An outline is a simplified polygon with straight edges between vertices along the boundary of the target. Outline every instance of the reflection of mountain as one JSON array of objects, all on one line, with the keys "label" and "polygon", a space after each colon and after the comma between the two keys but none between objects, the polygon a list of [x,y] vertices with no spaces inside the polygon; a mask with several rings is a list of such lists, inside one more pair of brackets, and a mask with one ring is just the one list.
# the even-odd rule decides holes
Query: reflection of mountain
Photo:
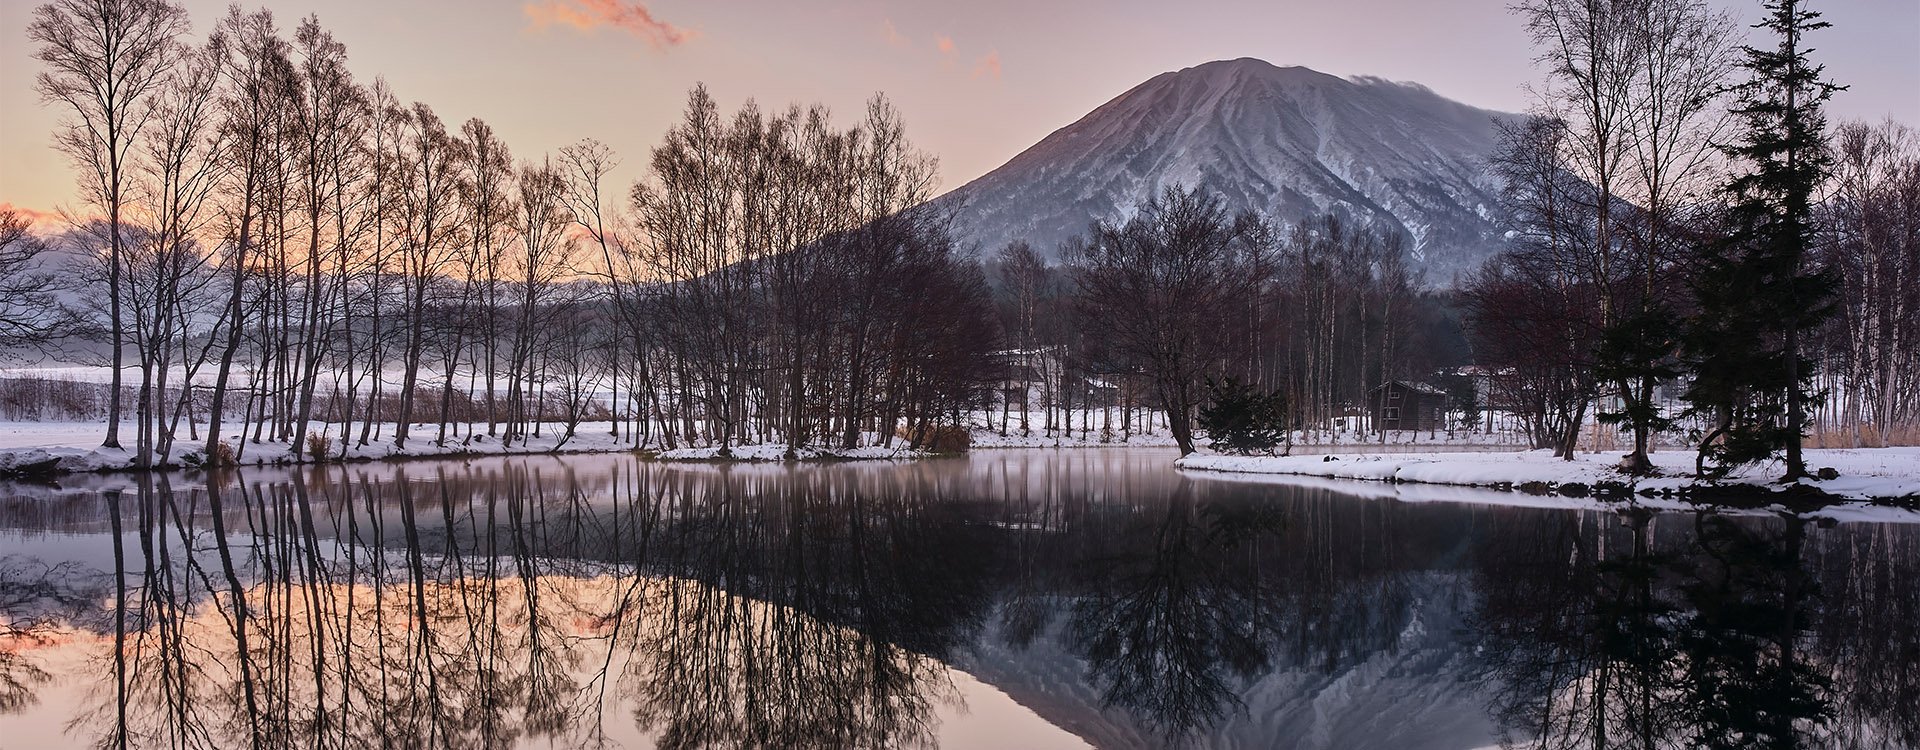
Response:
[{"label": "reflection of mountain", "polygon": [[[28,529],[20,555],[129,572],[127,591],[84,597],[129,614],[121,644],[113,617],[41,592],[45,567],[0,568],[0,625],[48,615],[89,634],[90,667],[56,675],[87,695],[86,741],[111,741],[116,656],[123,653],[132,727],[149,740],[205,732],[223,746],[283,735],[321,746],[387,738],[403,744],[494,748],[516,738],[573,745],[602,730],[669,747],[895,747],[948,743],[956,696],[1068,730],[1100,747],[1471,747],[1543,735],[1583,748],[1601,720],[1609,738],[1656,737],[1680,747],[1719,727],[1802,736],[1810,746],[1914,746],[1920,726],[1906,711],[1920,691],[1919,528],[1860,525],[1833,529],[1664,514],[1647,525],[1611,514],[1362,500],[1325,489],[1190,482],[1165,469],[1165,456],[1088,451],[902,465],[682,470],[624,458],[497,460],[261,474],[181,488],[142,481],[118,496],[78,498],[43,516],[0,500],[0,521]],[[1702,710],[1734,694],[1790,697],[1803,717],[1750,730],[1756,715]],[[968,746],[1035,744],[1049,727]],[[92,530],[43,545],[35,530]],[[101,534],[114,507],[125,535]]]},{"label": "reflection of mountain", "polygon": [[[1240,706],[1231,709],[1216,723],[1185,738],[1191,746],[1215,748],[1347,748],[1378,747],[1453,750],[1483,746],[1494,733],[1479,692],[1459,682],[1466,658],[1460,648],[1459,580],[1450,574],[1423,575],[1413,587],[1420,592],[1412,618],[1385,648],[1328,670],[1319,664],[1285,663],[1239,688]],[[1168,745],[1169,739],[1131,714],[1107,707],[1098,687],[1088,681],[1088,662],[1070,649],[1062,627],[1055,626],[1024,649],[1008,645],[1001,632],[989,631],[974,649],[957,657],[955,665],[1003,690],[1047,720],[1106,748],[1147,748]]]}]

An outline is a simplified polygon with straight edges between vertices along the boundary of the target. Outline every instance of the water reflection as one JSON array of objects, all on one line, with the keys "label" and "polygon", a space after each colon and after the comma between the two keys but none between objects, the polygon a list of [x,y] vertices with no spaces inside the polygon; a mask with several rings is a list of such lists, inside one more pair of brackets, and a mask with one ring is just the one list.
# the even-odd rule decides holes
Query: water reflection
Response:
[{"label": "water reflection", "polygon": [[1484,541],[1474,587],[1480,601],[1478,639],[1486,683],[1497,686],[1493,706],[1509,736],[1531,739],[1540,747],[1920,747],[1920,716],[1911,711],[1920,681],[1913,673],[1919,644],[1912,618],[1920,601],[1913,533],[1898,526],[1866,526],[1819,532],[1800,519],[1758,521],[1697,514],[1665,517],[1629,516],[1625,522],[1587,529],[1589,518],[1539,516],[1497,529]]},{"label": "water reflection", "polygon": [[1625,515],[1367,500],[1318,489],[1246,486],[1182,478],[1155,453],[1033,451],[910,464],[783,467],[668,466],[623,458],[504,459],[126,479],[80,490],[8,486],[0,498],[0,737],[78,747],[803,747],[1068,746],[1480,747],[1497,742],[1552,747],[1920,747],[1919,549],[1912,526],[1853,524],[1824,529],[1780,519]]}]

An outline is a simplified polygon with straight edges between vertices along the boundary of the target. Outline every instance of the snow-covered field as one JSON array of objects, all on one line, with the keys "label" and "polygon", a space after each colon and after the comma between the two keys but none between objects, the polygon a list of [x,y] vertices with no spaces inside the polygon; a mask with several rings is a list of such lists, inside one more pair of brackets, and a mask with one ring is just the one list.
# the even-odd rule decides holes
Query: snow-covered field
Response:
[{"label": "snow-covered field", "polygon": [[[1618,453],[1581,453],[1573,462],[1554,458],[1549,450],[1515,452],[1437,452],[1353,455],[1336,454],[1271,457],[1196,455],[1178,460],[1177,467],[1220,477],[1256,480],[1263,475],[1472,487],[1517,487],[1529,484],[1551,488],[1580,484],[1589,489],[1608,482],[1626,485],[1639,494],[1660,494],[1696,486],[1691,476],[1694,453],[1676,451],[1657,453],[1652,457],[1662,476],[1633,478],[1617,471]],[[1920,447],[1868,449],[1809,449],[1805,456],[1810,470],[1831,468],[1840,475],[1833,480],[1802,480],[1833,496],[1855,501],[1920,501]],[[1760,487],[1773,483],[1783,470],[1777,459],[1741,469],[1722,483]]]}]

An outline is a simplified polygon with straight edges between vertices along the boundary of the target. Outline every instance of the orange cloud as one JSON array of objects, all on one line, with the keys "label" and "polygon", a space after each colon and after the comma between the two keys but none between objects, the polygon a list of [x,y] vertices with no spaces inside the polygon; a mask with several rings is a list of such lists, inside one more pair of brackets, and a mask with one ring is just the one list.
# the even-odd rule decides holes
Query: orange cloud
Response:
[{"label": "orange cloud", "polygon": [[942,35],[936,37],[936,48],[943,54],[952,54],[955,50],[955,43],[949,36]]},{"label": "orange cloud", "polygon": [[523,4],[523,11],[535,29],[563,25],[586,33],[602,27],[615,28],[641,39],[657,49],[680,45],[696,36],[696,32],[659,20],[643,3],[621,0],[545,0],[540,3]]},{"label": "orange cloud", "polygon": [[1002,69],[1001,62],[997,50],[993,50],[977,61],[972,73],[973,78],[989,76],[996,80],[1001,79]]},{"label": "orange cloud", "polygon": [[55,231],[57,227],[64,227],[67,221],[65,217],[56,212],[44,211],[22,206],[17,206],[9,202],[0,201],[0,212],[14,212],[17,217],[31,222],[34,226],[34,232],[41,233]]}]

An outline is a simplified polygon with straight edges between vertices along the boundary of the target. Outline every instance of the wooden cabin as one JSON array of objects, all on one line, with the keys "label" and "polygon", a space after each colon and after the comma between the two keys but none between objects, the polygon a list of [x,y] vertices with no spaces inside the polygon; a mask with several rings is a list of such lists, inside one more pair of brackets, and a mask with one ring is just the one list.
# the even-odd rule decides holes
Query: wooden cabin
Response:
[{"label": "wooden cabin", "polygon": [[1367,407],[1375,430],[1412,431],[1437,431],[1445,428],[1445,418],[1448,402],[1448,393],[1435,386],[1417,381],[1393,380],[1382,384],[1369,392]]}]

